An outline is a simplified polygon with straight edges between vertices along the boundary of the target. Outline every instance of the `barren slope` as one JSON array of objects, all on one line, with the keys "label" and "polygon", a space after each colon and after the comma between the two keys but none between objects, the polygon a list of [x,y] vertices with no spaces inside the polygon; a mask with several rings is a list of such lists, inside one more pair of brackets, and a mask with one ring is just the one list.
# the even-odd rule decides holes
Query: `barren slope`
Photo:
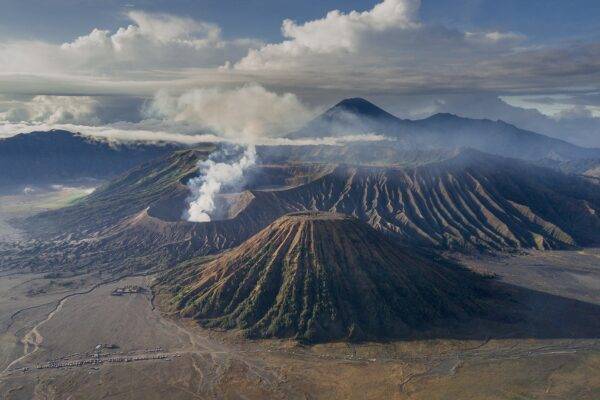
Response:
[{"label": "barren slope", "polygon": [[[486,315],[489,296],[481,279],[469,272],[428,261],[412,254],[364,223],[340,214],[306,212],[283,216],[238,247],[199,267],[187,265],[176,272],[171,271],[162,278],[162,283],[170,286],[181,315],[197,319],[204,326],[241,329],[253,337],[289,337],[311,341],[323,341],[343,339],[375,339],[410,336],[414,330],[426,330],[444,321],[449,322],[475,315]],[[197,274],[189,273],[197,267]]]},{"label": "barren slope", "polygon": [[597,181],[568,175],[514,160],[468,150],[451,159],[414,168],[387,168],[340,166],[330,174],[303,186],[288,190],[268,193],[255,193],[256,199],[252,206],[291,211],[310,209],[340,212],[353,215],[379,229],[401,237],[410,242],[454,249],[466,249],[470,248],[500,250],[520,248],[561,248],[600,244],[600,186]]},{"label": "barren slope", "polygon": [[158,169],[152,164],[127,175],[74,206],[29,219],[31,226],[47,228],[51,232],[64,233],[62,241],[38,242],[3,260],[8,265],[30,266],[36,268],[88,268],[135,269],[168,266],[194,256],[210,254],[238,245],[279,217],[290,212],[312,210],[339,212],[352,215],[381,231],[414,245],[456,250],[511,251],[528,248],[557,249],[596,245],[600,243],[600,185],[597,180],[568,175],[515,160],[466,150],[449,159],[412,168],[351,166],[297,166],[267,167],[275,171],[258,173],[256,187],[240,194],[228,194],[217,201],[231,203],[223,219],[199,224],[180,220],[187,191],[182,182],[195,171],[195,158],[191,152],[179,153],[163,161]]}]

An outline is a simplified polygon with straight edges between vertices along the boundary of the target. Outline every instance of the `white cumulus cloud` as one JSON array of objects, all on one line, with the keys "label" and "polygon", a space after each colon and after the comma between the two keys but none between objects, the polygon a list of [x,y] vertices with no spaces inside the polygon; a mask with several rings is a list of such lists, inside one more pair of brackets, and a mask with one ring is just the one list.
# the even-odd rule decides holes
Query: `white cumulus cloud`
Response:
[{"label": "white cumulus cloud", "polygon": [[[0,93],[9,97],[0,104],[0,118],[14,124],[24,120],[39,124],[47,122],[79,124],[140,120],[125,114],[136,114],[140,107],[132,111],[100,99],[101,108],[90,99],[131,96],[144,100],[160,90],[147,109],[163,125],[177,123],[177,132],[206,129],[228,137],[249,137],[291,131],[312,114],[292,96],[273,93],[292,92],[321,104],[345,97],[377,95],[387,96],[464,95],[466,99],[487,94],[493,99],[499,95],[510,96],[596,93],[600,88],[600,42],[592,36],[561,42],[526,37],[517,32],[472,27],[468,30],[429,22],[420,17],[420,0],[381,0],[370,9],[345,12],[332,10],[313,20],[296,22],[291,15],[281,23],[282,38],[268,43],[244,37],[230,38],[216,24],[180,16],[134,11],[124,14],[128,21],[117,29],[108,30],[100,26],[81,36],[59,43],[50,43],[43,40],[17,40],[0,38]],[[580,107],[547,123],[583,121],[587,132],[597,132],[598,105],[583,102]],[[80,96],[80,102],[70,99],[34,97],[47,94]],[[241,101],[231,108],[223,103],[227,97]],[[474,113],[477,108],[477,102],[467,102]],[[262,86],[238,89],[255,82]],[[544,106],[536,103],[533,107],[542,112]],[[8,104],[13,100],[24,104]]]},{"label": "white cumulus cloud", "polygon": [[0,113],[0,121],[12,123],[25,122],[38,122],[52,124],[62,124],[66,123],[81,124],[91,124],[98,123],[98,119],[96,115],[96,110],[99,104],[97,100],[87,96],[59,96],[39,95],[34,97],[29,101],[21,103],[16,107],[10,109],[4,112]]},{"label": "white cumulus cloud", "polygon": [[69,42],[58,45],[37,41],[19,41],[0,44],[0,62],[3,66],[3,73],[82,73],[123,74],[131,72],[161,68],[217,67],[229,59],[241,57],[252,46],[258,45],[258,41],[245,38],[227,40],[222,37],[219,25],[187,18],[163,14],[155,14],[138,11],[132,11],[127,14],[130,24],[113,32],[98,28]]},{"label": "white cumulus cloud", "polygon": [[389,86],[389,80],[414,84],[428,74],[435,74],[443,78],[445,74],[457,72],[464,73],[466,67],[492,53],[509,50],[511,45],[523,39],[522,35],[511,32],[465,32],[440,26],[431,26],[420,21],[418,14],[420,0],[384,0],[369,10],[361,12],[355,11],[344,13],[336,10],[330,12],[323,18],[299,24],[291,20],[284,20],[281,31],[285,38],[283,42],[267,44],[257,49],[250,49],[247,55],[233,66],[237,69],[251,71],[279,70],[308,72],[325,69],[329,72],[361,74],[361,79],[365,79],[364,74],[370,74],[378,79],[384,78],[388,80],[384,85]]}]

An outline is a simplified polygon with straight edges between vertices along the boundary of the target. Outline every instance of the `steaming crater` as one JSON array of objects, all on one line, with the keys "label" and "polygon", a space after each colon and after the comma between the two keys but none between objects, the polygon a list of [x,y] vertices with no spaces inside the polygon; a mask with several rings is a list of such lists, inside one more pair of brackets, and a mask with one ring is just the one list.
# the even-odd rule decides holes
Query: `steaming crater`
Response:
[{"label": "steaming crater", "polygon": [[315,164],[280,165],[266,165],[262,164],[251,167],[245,172],[244,177],[245,182],[241,190],[224,189],[221,193],[215,195],[215,209],[210,216],[212,221],[198,222],[187,221],[184,215],[187,208],[190,191],[188,185],[189,181],[197,177],[198,173],[189,174],[181,179],[177,188],[169,197],[161,199],[150,206],[147,212],[149,216],[166,222],[183,222],[191,224],[206,223],[233,219],[250,204],[255,197],[254,193],[258,191],[263,192],[285,190],[301,186],[311,182],[333,171],[335,165]]}]

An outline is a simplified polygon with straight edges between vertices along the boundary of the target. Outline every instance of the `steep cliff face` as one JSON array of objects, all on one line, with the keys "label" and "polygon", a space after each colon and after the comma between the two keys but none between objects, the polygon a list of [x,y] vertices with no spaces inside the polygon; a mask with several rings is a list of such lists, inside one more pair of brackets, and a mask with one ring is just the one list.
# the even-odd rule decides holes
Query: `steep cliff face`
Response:
[{"label": "steep cliff face", "polygon": [[175,303],[181,315],[195,318],[204,326],[242,330],[251,337],[286,337],[310,341],[381,339],[408,336],[414,331],[426,330],[443,321],[454,321],[473,316],[486,315],[488,296],[482,279],[464,270],[427,261],[395,243],[363,222],[341,214],[306,212],[283,216],[239,246],[202,265],[188,265],[163,276],[160,282],[172,291]]}]

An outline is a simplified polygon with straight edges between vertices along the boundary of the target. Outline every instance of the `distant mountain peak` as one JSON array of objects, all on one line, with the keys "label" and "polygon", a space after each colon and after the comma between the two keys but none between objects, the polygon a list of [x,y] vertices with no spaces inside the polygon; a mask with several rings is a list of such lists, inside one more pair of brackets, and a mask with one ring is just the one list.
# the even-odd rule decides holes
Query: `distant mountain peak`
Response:
[{"label": "distant mountain peak", "polygon": [[334,108],[337,107],[366,107],[379,108],[374,104],[363,98],[357,97],[353,97],[355,98],[348,98],[341,101],[334,106]]},{"label": "distant mountain peak", "polygon": [[514,125],[501,120],[475,119],[449,113],[438,113],[426,118],[415,120],[398,118],[362,97],[344,99],[297,131],[287,134],[291,138],[310,138],[330,136],[342,136],[373,133],[400,140],[402,147],[422,150],[433,149],[449,149],[468,146],[484,152],[529,160],[539,160],[555,153],[565,160],[587,159],[600,157],[600,149],[583,148],[564,141],[537,133],[521,129]]},{"label": "distant mountain peak", "polygon": [[331,114],[339,111],[343,111],[362,116],[366,116],[372,118],[377,118],[396,119],[398,118],[379,107],[363,98],[357,97],[355,98],[349,98],[341,101],[327,111],[326,114]]},{"label": "distant mountain peak", "polygon": [[427,119],[432,120],[437,120],[441,121],[448,120],[453,120],[464,119],[456,114],[440,112],[432,115]]}]

